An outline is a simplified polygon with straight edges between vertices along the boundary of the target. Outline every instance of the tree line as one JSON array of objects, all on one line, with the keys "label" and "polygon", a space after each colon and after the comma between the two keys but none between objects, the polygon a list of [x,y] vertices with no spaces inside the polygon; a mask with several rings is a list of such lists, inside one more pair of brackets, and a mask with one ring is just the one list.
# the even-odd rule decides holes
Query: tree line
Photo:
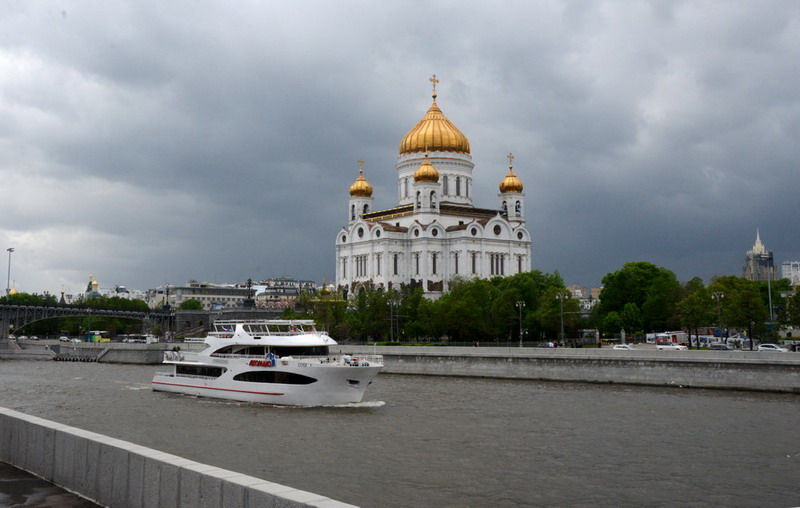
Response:
[{"label": "tree line", "polygon": [[[733,276],[714,277],[708,285],[696,277],[682,284],[671,270],[647,262],[631,262],[604,277],[598,304],[588,314],[579,312],[579,300],[568,293],[559,272],[548,274],[536,270],[507,277],[451,281],[450,290],[437,300],[423,298],[421,288],[404,287],[401,291],[364,288],[347,300],[337,293],[300,295],[295,309],[286,311],[285,317],[305,317],[314,319],[337,340],[391,342],[438,341],[444,337],[449,342],[509,342],[519,340],[521,330],[526,342],[555,341],[578,338],[581,330],[597,329],[606,336],[618,335],[623,329],[627,336],[642,338],[645,333],[683,329],[694,333],[694,344],[700,328],[715,327],[742,332],[749,337],[773,336],[782,325],[800,325],[800,296],[785,279],[768,282],[752,281]],[[772,317],[769,304],[772,300]]]}]

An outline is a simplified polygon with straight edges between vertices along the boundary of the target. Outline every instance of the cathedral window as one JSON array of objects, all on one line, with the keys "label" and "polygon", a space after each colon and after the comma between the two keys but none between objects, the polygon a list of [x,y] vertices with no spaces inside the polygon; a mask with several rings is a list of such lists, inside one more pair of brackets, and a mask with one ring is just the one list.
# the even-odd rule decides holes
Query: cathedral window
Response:
[{"label": "cathedral window", "polygon": [[476,227],[475,229],[474,226],[471,230],[471,234],[472,236],[476,236],[478,231]]},{"label": "cathedral window", "polygon": [[520,201],[516,201],[515,208],[515,215],[518,217],[522,216],[521,215],[521,203]]},{"label": "cathedral window", "polygon": [[431,208],[436,208],[436,195],[435,191],[431,191],[430,198],[430,204]]},{"label": "cathedral window", "polygon": [[403,181],[403,197],[406,198],[407,198],[409,194],[408,189],[408,178],[404,178]]},{"label": "cathedral window", "polygon": [[457,176],[456,179],[456,196],[460,196],[461,194],[461,180],[459,176]]},{"label": "cathedral window", "polygon": [[379,276],[381,275],[381,254],[376,254],[375,256],[376,270],[376,275]]},{"label": "cathedral window", "polygon": [[459,272],[459,259],[458,252],[454,253],[454,272],[457,276]]},{"label": "cathedral window", "polygon": [[469,190],[471,183],[471,179],[467,179],[469,178],[465,179],[465,194],[468,199],[469,197]]},{"label": "cathedral window", "polygon": [[342,259],[342,278],[347,278],[347,259],[348,258],[344,257]]},{"label": "cathedral window", "polygon": [[431,235],[434,237],[437,237],[438,235],[438,229],[435,229],[435,228],[431,231]]},{"label": "cathedral window", "polygon": [[398,261],[399,255],[395,253],[393,256],[393,275],[398,275],[399,272],[398,267]]},{"label": "cathedral window", "polygon": [[420,271],[420,257],[419,253],[415,253],[414,255],[415,263],[415,275],[419,275]]},{"label": "cathedral window", "polygon": [[443,188],[443,195],[447,196],[448,194],[449,196],[448,183],[448,178],[445,174],[442,178]]},{"label": "cathedral window", "polygon": [[501,254],[497,256],[499,256],[500,266],[499,274],[501,275],[505,275],[504,263],[505,257],[503,254]]},{"label": "cathedral window", "polygon": [[495,225],[493,229],[494,234],[497,236],[501,235],[502,229],[499,225]]},{"label": "cathedral window", "polygon": [[477,253],[472,252],[474,253],[471,253],[471,270],[472,274],[476,274],[477,272]]},{"label": "cathedral window", "polygon": [[435,275],[437,274],[437,259],[438,253],[432,253],[431,262],[432,260],[432,274]]},{"label": "cathedral window", "polygon": [[421,208],[421,193],[418,191],[417,190],[416,197],[416,206],[417,208]]},{"label": "cathedral window", "polygon": [[505,201],[503,201],[502,206],[502,214],[503,216],[507,216],[508,214],[508,209],[507,202]]},{"label": "cathedral window", "polygon": [[517,257],[518,265],[518,273],[522,273],[522,260],[523,256],[522,255],[518,255]]},{"label": "cathedral window", "polygon": [[355,220],[355,206],[354,203],[351,207],[351,220]]},{"label": "cathedral window", "polygon": [[360,227],[357,231],[359,238],[362,238],[364,234],[364,229]]},{"label": "cathedral window", "polygon": [[364,204],[363,208],[363,212],[361,213],[365,214],[368,213],[369,206],[368,204]]}]

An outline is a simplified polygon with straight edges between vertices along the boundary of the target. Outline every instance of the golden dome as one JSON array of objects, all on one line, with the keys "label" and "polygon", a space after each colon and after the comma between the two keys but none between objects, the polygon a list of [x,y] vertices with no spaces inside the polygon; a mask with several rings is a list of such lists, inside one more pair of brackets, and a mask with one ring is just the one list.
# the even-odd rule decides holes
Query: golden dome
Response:
[{"label": "golden dome", "polygon": [[470,153],[470,145],[467,137],[456,128],[454,124],[446,118],[436,102],[437,95],[435,89],[436,80],[434,76],[431,80],[434,84],[433,103],[423,117],[403,138],[399,147],[399,155],[429,151],[444,152]]},{"label": "golden dome", "polygon": [[512,162],[514,157],[511,153],[507,156],[509,160],[509,170],[507,174],[499,184],[499,189],[501,193],[522,193],[523,189],[523,184],[515,174],[514,175]]},{"label": "golden dome", "polygon": [[362,197],[372,197],[373,189],[371,185],[363,176],[364,171],[363,166],[364,161],[359,159],[359,175],[350,187],[349,190],[350,196],[355,197],[357,196]]},{"label": "golden dome", "polygon": [[15,288],[11,288],[9,291],[9,296],[12,296],[18,294],[18,292]]},{"label": "golden dome", "polygon": [[439,171],[429,162],[428,155],[426,152],[425,157],[423,162],[413,175],[413,177],[415,182],[433,182],[435,183],[439,181]]}]

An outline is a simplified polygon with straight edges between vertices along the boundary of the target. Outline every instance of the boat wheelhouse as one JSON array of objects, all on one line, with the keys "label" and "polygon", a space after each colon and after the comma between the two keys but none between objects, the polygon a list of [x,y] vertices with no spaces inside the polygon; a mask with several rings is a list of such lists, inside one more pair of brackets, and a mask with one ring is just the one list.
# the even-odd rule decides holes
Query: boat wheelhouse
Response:
[{"label": "boat wheelhouse", "polygon": [[164,363],[173,367],[171,372],[156,372],[152,384],[153,390],[268,404],[312,406],[317,405],[332,405],[361,402],[366,389],[384,365],[382,357],[374,355],[354,357],[340,354],[331,354],[330,347],[338,344],[324,332],[316,330],[313,320],[217,320],[205,340],[206,348],[198,352],[168,351],[164,353]]}]

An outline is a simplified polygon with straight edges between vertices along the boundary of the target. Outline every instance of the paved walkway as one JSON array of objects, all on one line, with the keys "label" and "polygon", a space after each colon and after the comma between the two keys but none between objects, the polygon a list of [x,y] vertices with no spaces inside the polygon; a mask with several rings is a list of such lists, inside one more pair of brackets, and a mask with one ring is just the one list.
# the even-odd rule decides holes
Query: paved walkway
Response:
[{"label": "paved walkway", "polygon": [[82,508],[98,508],[98,505],[76,495],[66,491],[48,482],[0,461],[0,507],[23,507]]}]

